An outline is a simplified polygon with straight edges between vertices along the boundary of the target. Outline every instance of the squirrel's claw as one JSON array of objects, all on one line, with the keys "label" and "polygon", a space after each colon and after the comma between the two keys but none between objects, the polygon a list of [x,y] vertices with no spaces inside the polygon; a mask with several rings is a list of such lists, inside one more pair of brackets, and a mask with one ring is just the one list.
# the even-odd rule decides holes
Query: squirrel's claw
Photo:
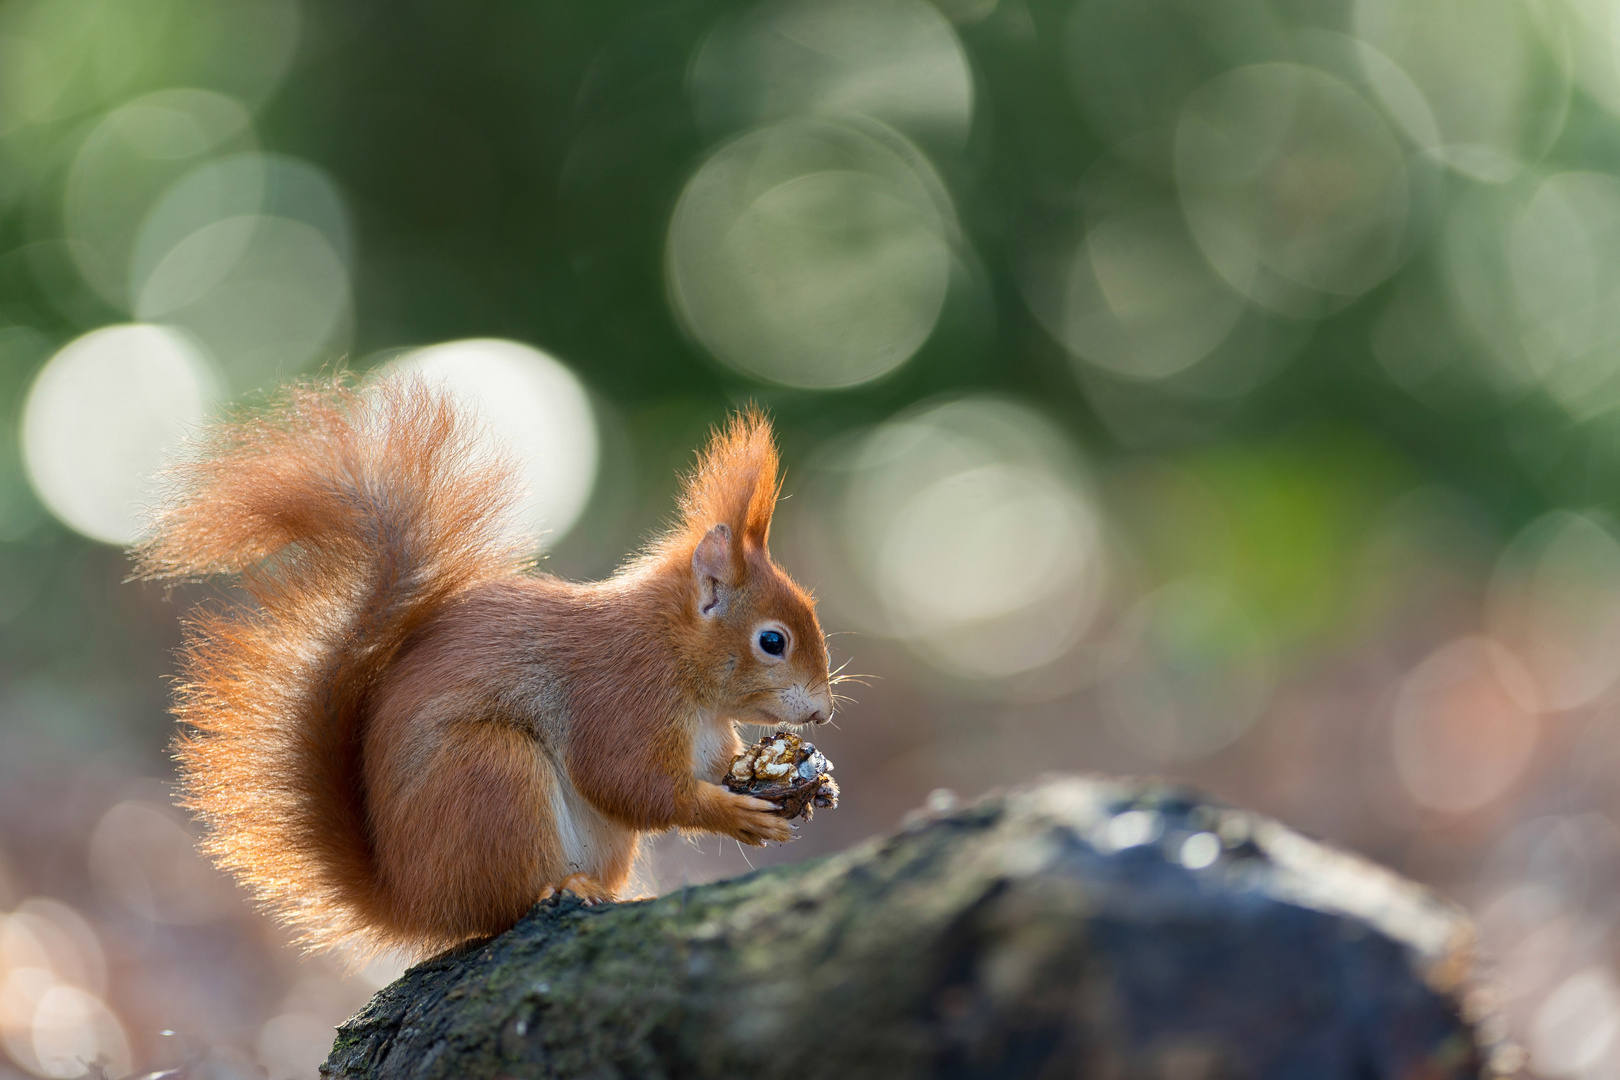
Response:
[{"label": "squirrel's claw", "polygon": [[572,875],[555,887],[555,892],[570,891],[586,906],[592,906],[598,903],[615,901],[617,897],[612,890],[588,875],[581,873]]}]

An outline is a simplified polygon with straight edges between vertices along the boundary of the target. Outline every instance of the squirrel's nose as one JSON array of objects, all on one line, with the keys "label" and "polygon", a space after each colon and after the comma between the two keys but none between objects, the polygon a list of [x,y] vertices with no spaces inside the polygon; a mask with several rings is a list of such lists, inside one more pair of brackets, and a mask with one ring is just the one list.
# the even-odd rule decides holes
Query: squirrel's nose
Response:
[{"label": "squirrel's nose", "polygon": [[829,687],[816,692],[811,691],[802,683],[789,686],[783,692],[781,700],[787,715],[794,718],[790,722],[804,724],[824,724],[831,719],[833,712],[833,703]]}]

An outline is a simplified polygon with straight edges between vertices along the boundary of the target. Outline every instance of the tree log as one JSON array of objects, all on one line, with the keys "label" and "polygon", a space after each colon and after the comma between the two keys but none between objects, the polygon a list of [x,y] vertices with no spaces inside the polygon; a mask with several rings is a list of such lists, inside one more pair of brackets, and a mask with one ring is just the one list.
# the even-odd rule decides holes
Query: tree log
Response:
[{"label": "tree log", "polygon": [[1359,1080],[1490,1076],[1512,1049],[1490,1045],[1468,994],[1472,932],[1461,911],[1410,881],[1248,812],[1221,806],[1184,789],[1145,781],[1062,778],[947,812],[914,816],[900,831],[834,856],[631,903],[586,907],[571,896],[540,904],[506,935],[415,966],[341,1028],[323,1076],[372,1079],[607,1077],[1075,1077],[1114,1080]]}]

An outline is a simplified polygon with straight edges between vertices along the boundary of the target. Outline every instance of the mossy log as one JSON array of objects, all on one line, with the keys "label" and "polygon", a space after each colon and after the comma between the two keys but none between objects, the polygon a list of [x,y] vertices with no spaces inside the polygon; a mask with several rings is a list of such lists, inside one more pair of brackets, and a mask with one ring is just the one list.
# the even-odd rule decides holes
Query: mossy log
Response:
[{"label": "mossy log", "polygon": [[1311,841],[1269,820],[1151,782],[1063,778],[948,812],[917,816],[899,831],[835,856],[631,903],[585,907],[570,896],[540,905],[500,938],[415,966],[342,1028],[323,1075],[367,1080],[606,1077],[1073,1077],[1115,1080],[1359,1080],[1488,1077],[1493,1053],[1466,998],[1471,928],[1458,909],[1386,870]]}]

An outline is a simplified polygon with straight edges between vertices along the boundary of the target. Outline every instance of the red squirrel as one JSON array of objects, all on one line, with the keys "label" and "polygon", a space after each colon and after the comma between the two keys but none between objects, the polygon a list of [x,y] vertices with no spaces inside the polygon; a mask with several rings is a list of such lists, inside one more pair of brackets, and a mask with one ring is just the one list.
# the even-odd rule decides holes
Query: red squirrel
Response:
[{"label": "red squirrel", "polygon": [[197,608],[188,616],[174,711],[183,728],[176,745],[184,801],[207,825],[206,849],[312,948],[400,949],[418,956],[509,929],[535,902],[565,888],[592,903],[625,893],[642,834],[675,828],[722,834],[753,846],[793,836],[772,803],[732,792],[718,783],[742,746],[733,724],[823,724],[834,712],[826,647],[812,598],[773,563],[767,548],[779,464],[769,422],[751,410],[717,432],[684,482],[677,523],[606,581],[578,584],[534,571],[511,514],[524,493],[512,465],[484,450],[478,426],[446,393],[416,380],[388,380],[363,390],[334,380],[291,388],[270,408],[207,428],[172,474],[172,496],[155,510],[149,537],[134,550],[140,579],[235,577],[247,600]]}]

